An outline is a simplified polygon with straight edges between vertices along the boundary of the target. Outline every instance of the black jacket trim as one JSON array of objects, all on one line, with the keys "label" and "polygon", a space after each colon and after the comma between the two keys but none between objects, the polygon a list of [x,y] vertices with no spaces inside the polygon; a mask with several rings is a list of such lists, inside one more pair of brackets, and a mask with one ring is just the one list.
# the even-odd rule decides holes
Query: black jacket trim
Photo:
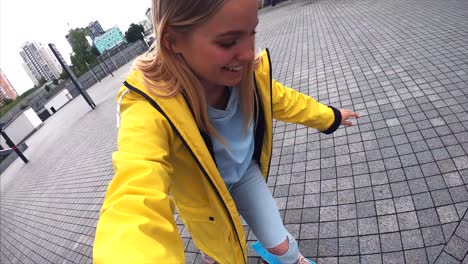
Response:
[{"label": "black jacket trim", "polygon": [[[266,48],[266,51],[268,60],[269,68],[270,88],[270,108],[271,118],[273,119],[273,81],[272,73],[273,71],[272,66],[270,53],[268,48]],[[274,142],[271,142],[270,153],[270,158],[268,162],[268,166],[267,167],[268,169],[266,177],[266,180],[268,180],[271,164],[272,155],[273,143]],[[271,132],[273,138],[273,124],[272,123],[272,125],[271,126]],[[272,122],[273,123],[273,120],[272,121]]]},{"label": "black jacket trim", "polygon": [[[214,152],[213,143],[210,136],[199,127],[198,126],[199,131],[212,158],[217,168],[218,168],[218,164],[217,164]],[[189,100],[187,96],[183,91],[182,94],[183,95],[187,105],[191,112],[193,117],[194,117],[194,113],[192,108],[189,102]]]},{"label": "black jacket trim", "polygon": [[[254,113],[256,113],[257,118],[255,127],[254,136],[254,150],[253,159],[260,163],[260,159],[263,142],[265,127],[265,117],[263,107],[261,102],[256,100],[255,103],[255,109]],[[260,96],[255,75],[254,77],[255,93],[257,93],[257,96]]]},{"label": "black jacket trim", "polygon": [[330,134],[336,131],[340,125],[342,120],[341,111],[336,108],[331,106],[327,106],[333,110],[335,117],[335,119],[333,123],[327,130],[323,131],[321,132],[325,134]]}]

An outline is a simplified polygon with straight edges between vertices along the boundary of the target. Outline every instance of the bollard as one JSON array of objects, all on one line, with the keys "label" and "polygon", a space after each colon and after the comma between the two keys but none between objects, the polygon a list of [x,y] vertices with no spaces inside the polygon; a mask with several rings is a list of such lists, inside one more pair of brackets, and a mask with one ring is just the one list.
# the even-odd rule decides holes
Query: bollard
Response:
[{"label": "bollard", "polygon": [[0,124],[0,132],[1,136],[5,139],[6,143],[12,150],[16,152],[18,156],[22,159],[24,163],[28,163],[28,160],[17,147],[11,140],[8,136],[4,131],[3,128],[3,124]]}]

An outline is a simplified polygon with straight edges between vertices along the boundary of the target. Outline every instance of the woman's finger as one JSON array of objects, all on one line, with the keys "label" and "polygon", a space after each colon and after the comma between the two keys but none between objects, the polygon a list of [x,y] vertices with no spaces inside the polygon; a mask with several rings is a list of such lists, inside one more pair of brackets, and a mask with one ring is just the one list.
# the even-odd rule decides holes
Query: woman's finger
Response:
[{"label": "woman's finger", "polygon": [[358,114],[355,112],[351,110],[347,109],[341,109],[341,112],[345,120],[346,119],[350,117],[360,118],[359,114]]},{"label": "woman's finger", "polygon": [[346,114],[348,117],[352,117],[359,118],[360,116],[355,112],[350,110],[346,110]]},{"label": "woman's finger", "polygon": [[359,118],[360,118],[360,115],[353,111],[351,111],[352,117]]},{"label": "woman's finger", "polygon": [[351,121],[345,120],[342,122],[342,125],[349,126],[353,126],[354,125]]}]

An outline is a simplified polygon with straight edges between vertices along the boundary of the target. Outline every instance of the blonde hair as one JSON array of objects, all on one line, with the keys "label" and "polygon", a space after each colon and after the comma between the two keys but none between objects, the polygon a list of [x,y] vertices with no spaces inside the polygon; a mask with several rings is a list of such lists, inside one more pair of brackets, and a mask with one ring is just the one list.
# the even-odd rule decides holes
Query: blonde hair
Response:
[{"label": "blonde hair", "polygon": [[[158,97],[167,98],[174,96],[180,92],[182,92],[186,98],[191,109],[198,127],[207,134],[212,135],[223,141],[219,134],[209,120],[207,110],[207,104],[204,89],[200,81],[181,55],[174,53],[163,44],[163,36],[168,28],[177,32],[187,32],[206,21],[220,9],[224,3],[224,0],[152,0],[152,17],[156,39],[151,50],[147,53],[137,58],[134,66],[141,72],[143,80],[149,91]],[[242,79],[240,83],[240,95],[241,107],[244,117],[244,132],[253,118],[254,106],[254,102],[256,98],[253,79],[254,69],[257,59],[255,59],[252,64],[245,68]]]}]

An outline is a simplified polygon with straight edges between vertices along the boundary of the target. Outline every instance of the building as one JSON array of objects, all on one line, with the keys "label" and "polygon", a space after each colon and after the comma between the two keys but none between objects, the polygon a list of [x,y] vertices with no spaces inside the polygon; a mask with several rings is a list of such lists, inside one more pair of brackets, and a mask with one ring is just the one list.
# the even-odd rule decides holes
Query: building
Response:
[{"label": "building", "polygon": [[[92,41],[94,41],[96,37],[103,35],[105,32],[99,22],[96,20],[97,21],[90,22],[88,26],[85,28],[78,28],[74,29],[75,31],[80,30],[84,30],[86,34],[86,35],[90,37]],[[69,30],[69,32],[65,37],[70,45],[72,47],[73,47],[70,39],[70,31],[72,31],[73,30]]]},{"label": "building", "polygon": [[18,95],[9,81],[1,69],[0,70],[0,106],[3,106],[4,104],[4,100],[7,99],[15,100]]},{"label": "building", "polygon": [[40,42],[25,42],[21,47],[20,55],[24,62],[23,66],[28,74],[31,78],[35,85],[39,84],[39,80],[43,79],[47,81],[51,81],[55,79],[59,79],[60,75],[62,72],[62,68],[57,60],[48,47],[41,44]]},{"label": "building", "polygon": [[148,8],[145,13],[146,18],[149,23],[150,23],[152,29],[153,26],[152,19],[152,13],[151,8]]},{"label": "building", "polygon": [[151,8],[148,8],[146,12],[145,13],[146,18],[146,22],[142,22],[139,24],[143,25],[143,26],[145,30],[145,35],[151,34],[153,29],[152,15]]},{"label": "building", "polygon": [[114,27],[106,31],[103,35],[99,36],[94,39],[94,45],[98,50],[99,51],[101,55],[102,54],[118,45],[119,44],[126,41],[124,36],[117,26],[114,26]]},{"label": "building", "polygon": [[40,74],[36,71],[37,72],[33,72],[31,68],[29,68],[27,64],[24,62],[23,61],[22,66],[23,68],[32,81],[36,86],[39,85],[40,78]]},{"label": "building", "polygon": [[103,35],[105,32],[99,22],[97,20],[93,22],[90,22],[88,26],[85,28],[87,33],[90,38],[94,41],[96,37]]},{"label": "building", "polygon": [[150,23],[146,19],[139,22],[139,23],[142,27],[143,25],[145,35],[148,35],[152,33],[152,27]]}]

